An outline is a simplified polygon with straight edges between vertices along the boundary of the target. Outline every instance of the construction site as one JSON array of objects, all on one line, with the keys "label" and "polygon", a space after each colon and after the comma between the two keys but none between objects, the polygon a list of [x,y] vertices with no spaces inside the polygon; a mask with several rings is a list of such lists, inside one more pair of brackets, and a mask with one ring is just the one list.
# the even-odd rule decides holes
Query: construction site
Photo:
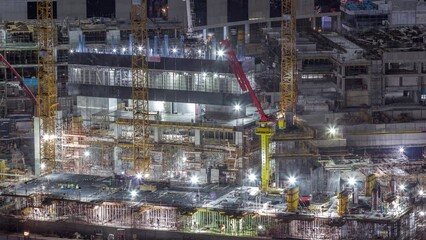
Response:
[{"label": "construction site", "polygon": [[[31,234],[82,239],[330,239],[392,239],[397,240],[426,239],[426,54],[426,28],[421,21],[421,3],[395,7],[385,1],[345,1],[281,0],[261,1],[209,0],[191,1],[115,0],[115,12],[99,17],[90,9],[94,1],[77,0],[74,7],[63,1],[44,0],[24,3],[27,13],[2,13],[5,9],[21,1],[4,0],[0,9],[0,231],[17,232],[30,239]],[[232,16],[237,8],[248,12],[246,17]],[[412,10],[420,23],[412,22],[405,13]],[[81,16],[76,9],[85,9],[87,16]]]}]

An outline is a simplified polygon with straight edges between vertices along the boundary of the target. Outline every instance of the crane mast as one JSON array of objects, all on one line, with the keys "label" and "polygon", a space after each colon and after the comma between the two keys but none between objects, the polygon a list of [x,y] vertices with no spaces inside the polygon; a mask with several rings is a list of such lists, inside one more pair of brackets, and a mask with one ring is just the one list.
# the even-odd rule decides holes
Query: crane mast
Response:
[{"label": "crane mast", "polygon": [[146,47],[148,38],[147,23],[147,0],[131,0],[131,27],[133,39],[132,46],[132,86],[133,120],[133,154],[134,174],[141,173],[145,175],[149,174],[150,165],[149,126],[148,84],[148,64],[146,51],[148,51]]},{"label": "crane mast", "polygon": [[294,117],[296,109],[297,93],[297,84],[296,67],[297,63],[296,54],[296,2],[293,0],[282,0],[282,13],[281,36],[281,52],[282,56],[281,61],[281,70],[280,93],[280,111],[283,117],[285,117],[285,121],[286,127],[282,121],[279,121],[279,127],[281,128],[293,126]]},{"label": "crane mast", "polygon": [[55,60],[54,47],[55,49],[55,25],[53,19],[53,0],[43,0],[37,2],[37,25],[39,34],[38,39],[38,95],[37,100],[39,104],[38,107],[37,115],[39,119],[39,126],[40,132],[39,136],[40,146],[40,157],[42,173],[50,173],[55,171],[56,165],[55,149],[56,147],[55,120],[57,112],[58,103],[57,94]]}]

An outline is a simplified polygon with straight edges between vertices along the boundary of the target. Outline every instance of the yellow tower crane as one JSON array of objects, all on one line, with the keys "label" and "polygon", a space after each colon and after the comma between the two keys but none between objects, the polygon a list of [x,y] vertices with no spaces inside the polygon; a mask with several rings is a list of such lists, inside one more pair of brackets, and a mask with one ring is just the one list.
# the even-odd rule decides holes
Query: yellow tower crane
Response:
[{"label": "yellow tower crane", "polygon": [[132,46],[132,86],[133,120],[133,126],[134,130],[133,137],[133,155],[134,173],[136,174],[140,173],[145,175],[149,174],[150,165],[149,126],[148,84],[149,79],[148,73],[147,48],[146,48],[148,39],[147,22],[147,0],[131,0],[131,27],[133,39]]},{"label": "yellow tower crane", "polygon": [[293,126],[294,116],[296,110],[297,92],[297,84],[296,67],[297,63],[296,54],[296,0],[282,0],[282,13],[281,36],[281,71],[280,94],[280,112],[285,119],[285,123],[283,118],[279,120],[279,128],[289,127]]},{"label": "yellow tower crane", "polygon": [[38,94],[37,99],[39,104],[37,114],[39,120],[40,162],[41,160],[40,167],[43,173],[50,173],[55,171],[56,165],[55,148],[56,146],[55,121],[58,103],[55,71],[55,57],[54,53],[55,43],[55,36],[56,28],[53,19],[53,0],[37,1],[37,14],[38,42]]}]

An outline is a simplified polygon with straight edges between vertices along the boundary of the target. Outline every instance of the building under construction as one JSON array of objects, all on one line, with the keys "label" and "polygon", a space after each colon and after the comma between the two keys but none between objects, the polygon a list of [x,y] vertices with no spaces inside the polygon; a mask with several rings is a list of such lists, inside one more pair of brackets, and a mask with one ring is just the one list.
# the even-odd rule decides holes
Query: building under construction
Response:
[{"label": "building under construction", "polygon": [[[1,230],[30,234],[37,233],[60,237],[90,237],[126,239],[231,239],[236,237],[286,239],[425,239],[425,204],[426,88],[424,65],[426,28],[418,24],[399,26],[395,19],[381,26],[377,20],[400,13],[380,1],[346,2],[341,5],[325,5],[318,1],[264,1],[269,3],[229,1],[220,8],[209,1],[127,1],[104,16],[98,18],[88,1],[76,1],[76,7],[86,8],[87,18],[72,11],[73,7],[59,1],[27,2],[27,21],[0,11],[0,87],[0,198]],[[378,29],[374,31],[354,27],[369,20]],[[230,16],[237,5],[247,16]],[[305,10],[300,4],[312,5],[312,11]],[[14,2],[4,1],[0,6],[9,7]]]}]

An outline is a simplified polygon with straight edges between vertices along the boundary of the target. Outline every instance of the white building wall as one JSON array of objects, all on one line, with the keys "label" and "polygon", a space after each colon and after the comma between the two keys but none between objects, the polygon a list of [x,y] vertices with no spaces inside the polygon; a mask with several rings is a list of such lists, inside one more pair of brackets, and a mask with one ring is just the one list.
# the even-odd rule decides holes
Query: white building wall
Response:
[{"label": "white building wall", "polygon": [[297,1],[296,2],[296,15],[300,18],[312,17],[314,14],[314,0],[299,0]]},{"label": "white building wall", "polygon": [[27,0],[0,0],[0,20],[18,20],[27,19]]},{"label": "white building wall", "polygon": [[58,19],[63,19],[67,16],[70,16],[70,19],[81,18],[86,18],[87,14],[86,4],[86,0],[57,0],[57,13]]},{"label": "white building wall", "polygon": [[116,18],[118,19],[125,20],[129,20],[130,18],[130,6],[131,0],[116,0]]},{"label": "white building wall", "polygon": [[227,5],[227,0],[207,0],[207,25],[222,24],[227,23],[227,9],[228,3]]},{"label": "white building wall", "polygon": [[259,19],[266,18],[270,17],[270,6],[269,1],[249,0],[248,1],[248,14],[249,20],[254,19]]},{"label": "white building wall", "polygon": [[186,16],[187,18],[186,11],[186,6],[185,1],[179,0],[169,0],[168,5],[169,3],[169,20],[174,20],[179,21],[183,23],[185,28],[187,27],[187,23]]}]

